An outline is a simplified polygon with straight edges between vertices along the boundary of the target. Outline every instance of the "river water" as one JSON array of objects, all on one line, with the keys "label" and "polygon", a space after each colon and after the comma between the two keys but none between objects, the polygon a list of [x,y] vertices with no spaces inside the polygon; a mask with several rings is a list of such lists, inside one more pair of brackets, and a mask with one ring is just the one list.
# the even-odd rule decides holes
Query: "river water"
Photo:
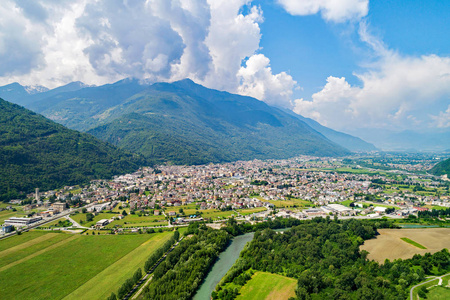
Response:
[{"label": "river water", "polygon": [[208,274],[204,281],[195,295],[193,299],[196,300],[209,300],[212,292],[223,277],[235,262],[239,256],[240,253],[246,244],[253,239],[254,233],[249,233],[233,238],[230,245],[226,249],[225,251],[220,254],[217,260],[211,270]]}]

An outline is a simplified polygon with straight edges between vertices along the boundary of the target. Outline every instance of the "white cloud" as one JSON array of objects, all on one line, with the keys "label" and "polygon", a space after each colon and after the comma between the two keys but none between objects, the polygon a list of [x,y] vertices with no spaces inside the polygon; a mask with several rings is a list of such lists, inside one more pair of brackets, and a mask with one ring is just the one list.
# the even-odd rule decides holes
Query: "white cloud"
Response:
[{"label": "white cloud", "polygon": [[278,3],[289,13],[293,15],[298,15],[302,16],[315,14],[320,12],[322,17],[323,18],[328,21],[338,22],[342,22],[350,20],[358,20],[367,15],[368,13],[368,8],[369,0],[278,0]]},{"label": "white cloud", "polygon": [[430,117],[434,120],[436,127],[441,128],[449,128],[450,126],[450,104],[445,112],[441,112],[437,115],[430,115]]},{"label": "white cloud", "polygon": [[[287,73],[272,74],[269,59],[258,53],[261,36],[260,23],[264,21],[262,9],[251,4],[251,0],[139,0],[132,1],[114,0],[63,0],[39,0],[33,1],[5,0],[0,3],[0,58],[2,65],[0,72],[0,85],[16,81],[26,85],[43,85],[51,88],[77,80],[90,84],[103,84],[116,81],[126,77],[133,77],[149,81],[170,81],[189,78],[208,87],[251,95],[270,103],[288,107],[295,82]],[[265,62],[261,65],[254,65],[261,58]],[[241,66],[247,60],[246,68]]]},{"label": "white cloud", "polygon": [[297,83],[293,79],[292,77],[284,72],[274,75],[269,65],[270,64],[270,60],[262,54],[257,54],[250,57],[247,61],[245,67],[241,67],[237,75],[241,82],[238,91],[241,94],[251,96],[260,99],[267,99],[264,101],[271,105],[279,106],[288,108],[292,108],[291,98],[293,90]]},{"label": "white cloud", "polygon": [[389,49],[378,39],[370,35],[364,23],[360,32],[361,39],[369,44],[379,57],[377,61],[369,65],[369,69],[363,73],[354,75],[361,81],[361,86],[352,86],[343,78],[329,77],[325,86],[321,91],[313,95],[311,101],[301,99],[295,100],[296,107],[294,111],[340,130],[348,130],[356,126],[361,127],[369,127],[407,129],[418,129],[424,126],[433,127],[438,122],[439,127],[444,127],[446,114],[442,113],[434,118],[429,117],[450,100],[450,57],[441,57],[436,55],[412,56],[403,56]]}]

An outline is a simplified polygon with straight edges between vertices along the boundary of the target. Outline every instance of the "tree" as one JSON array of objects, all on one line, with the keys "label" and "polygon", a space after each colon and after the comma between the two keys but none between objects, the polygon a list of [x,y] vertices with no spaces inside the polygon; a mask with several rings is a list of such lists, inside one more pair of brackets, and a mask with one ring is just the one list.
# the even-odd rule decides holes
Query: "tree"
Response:
[{"label": "tree", "polygon": [[86,216],[86,222],[90,222],[93,221],[94,217],[95,216],[91,213],[88,213]]},{"label": "tree", "polygon": [[113,292],[111,294],[107,299],[108,300],[117,300],[116,294]]},{"label": "tree", "polygon": [[82,208],[82,213],[87,213],[87,209],[86,208]]},{"label": "tree", "polygon": [[127,216],[128,215],[126,211],[127,210],[123,210],[122,214],[123,216]]}]

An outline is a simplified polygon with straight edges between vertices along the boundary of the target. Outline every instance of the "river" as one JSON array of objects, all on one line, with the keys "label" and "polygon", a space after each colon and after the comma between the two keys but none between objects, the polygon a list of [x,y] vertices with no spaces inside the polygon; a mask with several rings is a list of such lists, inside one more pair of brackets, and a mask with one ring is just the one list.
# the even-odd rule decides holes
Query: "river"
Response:
[{"label": "river", "polygon": [[225,251],[220,254],[217,260],[211,270],[195,295],[193,299],[196,300],[209,300],[212,292],[223,277],[235,262],[239,256],[240,253],[246,244],[253,239],[254,233],[248,233],[243,235],[238,236],[232,239],[231,244],[227,247]]}]

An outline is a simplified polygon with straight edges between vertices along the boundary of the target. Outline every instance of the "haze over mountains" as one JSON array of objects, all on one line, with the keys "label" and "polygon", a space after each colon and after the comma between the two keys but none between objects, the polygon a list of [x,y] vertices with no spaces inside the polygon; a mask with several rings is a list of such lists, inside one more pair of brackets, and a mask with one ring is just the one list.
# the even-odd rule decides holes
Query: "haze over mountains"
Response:
[{"label": "haze over mountains", "polygon": [[7,88],[9,94],[4,94],[6,99],[24,106],[70,128],[87,132],[127,150],[143,154],[155,161],[170,161],[176,163],[200,163],[259,158],[279,158],[302,154],[334,156],[350,154],[349,150],[356,151],[375,150],[374,146],[354,137],[331,130],[311,120],[270,106],[256,99],[208,89],[189,80],[184,80],[172,83],[158,83],[151,85],[140,84],[136,79],[126,79],[115,83],[97,87],[88,87],[78,82],[36,94],[26,95],[22,86],[13,84],[0,88],[0,97]]}]

